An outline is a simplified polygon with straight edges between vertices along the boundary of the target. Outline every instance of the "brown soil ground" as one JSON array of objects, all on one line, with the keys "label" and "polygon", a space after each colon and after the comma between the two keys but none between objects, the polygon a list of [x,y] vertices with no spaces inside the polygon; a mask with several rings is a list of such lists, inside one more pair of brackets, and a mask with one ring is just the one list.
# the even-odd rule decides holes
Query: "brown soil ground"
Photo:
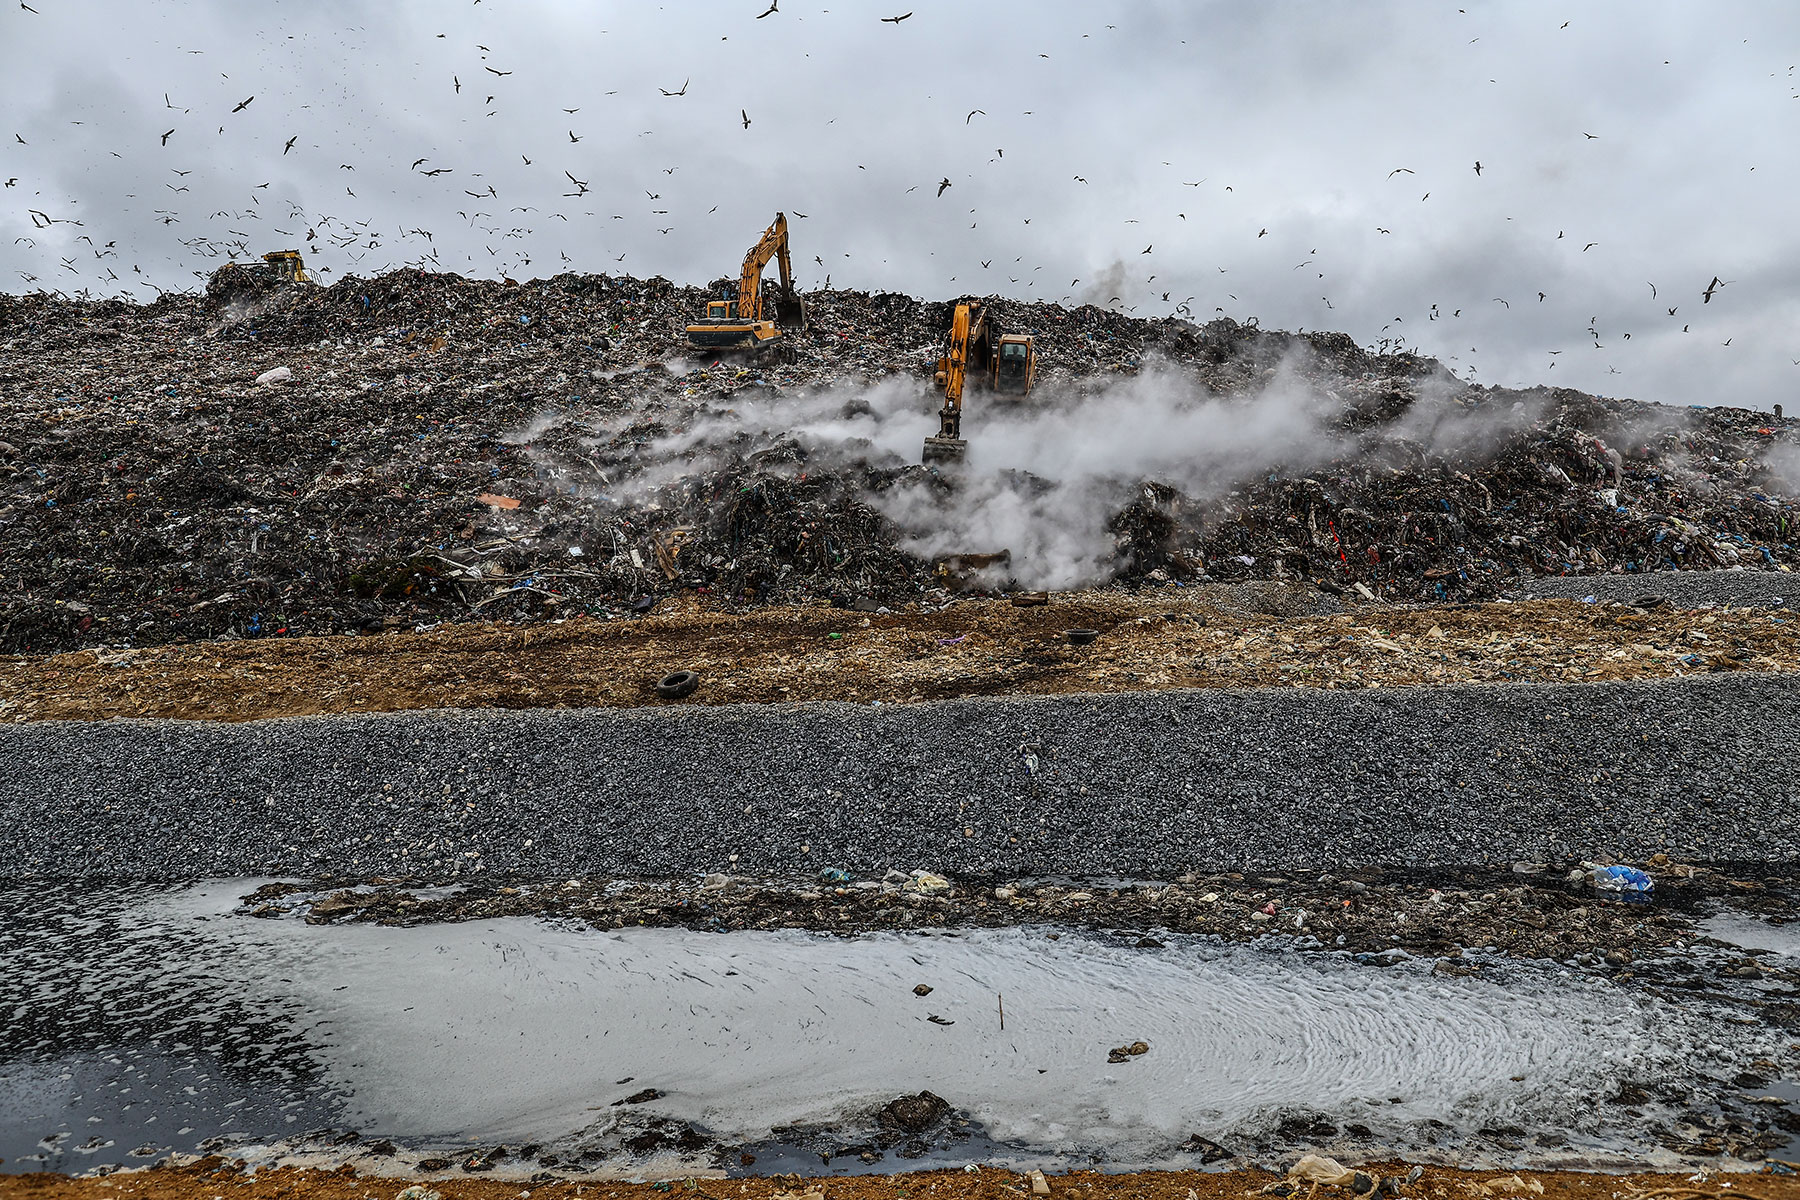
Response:
[{"label": "brown soil ground", "polygon": [[[448,1200],[566,1200],[645,1200],[692,1195],[703,1200],[822,1200],[874,1200],[1007,1200],[1032,1194],[1026,1177],[989,1169],[977,1175],[949,1171],[826,1179],[779,1177],[740,1180],[702,1179],[653,1184],[559,1182],[522,1187],[518,1180],[455,1178],[428,1182]],[[270,1200],[385,1200],[420,1181],[361,1176],[346,1167],[334,1172],[286,1168],[247,1175],[208,1160],[185,1167],[126,1172],[98,1179],[46,1174],[0,1176],[0,1197],[19,1200],[227,1200],[236,1197]],[[1789,1200],[1800,1197],[1800,1176],[1767,1174],[1698,1177],[1690,1174],[1606,1174],[1579,1172],[1492,1172],[1426,1167],[1420,1180],[1401,1193],[1417,1200],[1712,1200]],[[1155,1172],[1107,1175],[1084,1171],[1048,1178],[1053,1195],[1075,1200],[1228,1200],[1257,1195],[1278,1177],[1252,1169],[1219,1173]],[[1326,1200],[1351,1200],[1348,1190],[1324,1186],[1318,1194]],[[1369,1172],[1404,1171],[1397,1165],[1368,1165]]]},{"label": "brown soil ground", "polygon": [[[1262,612],[1199,588],[1150,594],[1060,593],[1040,607],[1017,607],[1003,599],[969,599],[936,610],[867,614],[819,605],[728,613],[687,598],[634,620],[577,619],[537,626],[448,625],[428,632],[198,643],[147,649],[0,657],[0,721],[137,717],[239,721],[278,716],[433,708],[611,707],[832,700],[895,703],[973,696],[1280,686],[1363,688],[1482,682],[1552,682],[1666,678],[1721,670],[1800,671],[1800,622],[1768,610],[1637,610],[1556,600],[1429,608],[1363,607],[1330,615],[1274,616],[1293,607],[1261,599]],[[659,701],[654,683],[665,674],[688,667],[701,674],[700,689],[684,701]],[[1100,632],[1092,645],[1072,646],[1063,635],[1076,627]]]}]

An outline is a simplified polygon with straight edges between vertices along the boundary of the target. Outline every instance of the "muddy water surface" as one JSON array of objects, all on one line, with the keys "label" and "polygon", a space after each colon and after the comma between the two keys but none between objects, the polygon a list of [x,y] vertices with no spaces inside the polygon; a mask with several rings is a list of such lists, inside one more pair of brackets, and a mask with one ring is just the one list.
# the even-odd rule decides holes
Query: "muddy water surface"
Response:
[{"label": "muddy water surface", "polygon": [[[378,1139],[462,1163],[476,1147],[507,1143],[506,1170],[567,1169],[668,1154],[736,1169],[746,1148],[770,1162],[826,1154],[864,1167],[918,1154],[1141,1166],[1176,1161],[1196,1136],[1241,1154],[1290,1144],[1467,1152],[1518,1162],[1660,1161],[1670,1131],[1694,1114],[1670,1091],[1622,1106],[1612,1100],[1636,1085],[1719,1081],[1786,1062],[1793,1038],[1719,997],[1682,996],[1557,967],[1472,956],[1451,975],[1428,959],[1373,966],[1327,951],[1170,938],[1154,943],[1036,927],[943,934],[696,933],[673,928],[604,932],[519,918],[406,928],[255,919],[231,910],[254,881],[185,888],[0,892],[0,1169],[79,1169],[217,1147],[354,1155]],[[926,1089],[954,1110],[928,1130],[897,1130],[874,1115],[888,1100]]]}]

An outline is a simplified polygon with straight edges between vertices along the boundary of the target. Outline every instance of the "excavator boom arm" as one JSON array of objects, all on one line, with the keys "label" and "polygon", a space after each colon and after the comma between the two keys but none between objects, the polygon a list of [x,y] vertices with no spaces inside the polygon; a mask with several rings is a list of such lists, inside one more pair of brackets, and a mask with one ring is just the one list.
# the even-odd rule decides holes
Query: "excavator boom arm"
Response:
[{"label": "excavator boom arm", "polygon": [[785,214],[778,212],[774,222],[766,230],[757,244],[751,248],[744,259],[737,301],[738,316],[740,320],[752,321],[761,319],[761,301],[760,292],[762,272],[772,258],[778,258],[784,295],[791,292],[792,276],[788,245],[788,232]]}]

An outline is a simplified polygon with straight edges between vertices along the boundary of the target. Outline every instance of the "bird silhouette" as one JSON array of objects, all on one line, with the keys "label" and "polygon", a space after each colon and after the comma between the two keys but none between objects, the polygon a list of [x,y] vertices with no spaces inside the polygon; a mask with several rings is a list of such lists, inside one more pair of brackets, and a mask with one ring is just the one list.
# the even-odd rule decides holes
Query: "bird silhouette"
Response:
[{"label": "bird silhouette", "polygon": [[674,97],[685,96],[686,92],[691,81],[690,77],[684,80],[682,87],[678,90],[672,91],[665,89],[658,89],[664,97]]},{"label": "bird silhouette", "polygon": [[953,186],[946,176],[940,182],[937,188],[937,196],[941,197],[945,189]]},{"label": "bird silhouette", "polygon": [[176,130],[172,128],[161,135],[161,144],[166,146],[168,140]]},{"label": "bird silhouette", "polygon": [[974,115],[986,115],[984,110],[977,109],[972,111],[965,117],[965,125],[968,125]]},{"label": "bird silhouette", "polygon": [[1483,169],[1480,161],[1476,160],[1474,164],[1474,172],[1479,177]]},{"label": "bird silhouette", "polygon": [[772,0],[769,8],[765,11],[759,14],[756,19],[760,20],[770,15],[775,14],[778,10],[778,0]]},{"label": "bird silhouette", "polygon": [[898,16],[880,18],[883,23],[892,23],[897,25],[901,22],[909,18],[914,14],[911,10],[906,13]]},{"label": "bird silhouette", "polygon": [[746,131],[752,123],[747,114],[747,110],[739,109],[743,127]]},{"label": "bird silhouette", "polygon": [[505,77],[511,75],[513,71],[500,71],[491,67],[482,68],[497,77]]},{"label": "bird silhouette", "polygon": [[1706,289],[1703,293],[1703,303],[1709,303],[1718,288],[1726,286],[1725,282],[1715,275]]},{"label": "bird silhouette", "polygon": [[577,143],[582,139],[573,133],[573,131],[568,131],[568,136],[572,144],[573,143]]},{"label": "bird silhouette", "polygon": [[255,97],[251,96],[237,104],[231,111],[234,113],[242,111],[253,101]]},{"label": "bird silhouette", "polygon": [[1397,168],[1389,172],[1388,178],[1392,178],[1396,174],[1400,173],[1415,174],[1415,173],[1412,169],[1404,168]]}]

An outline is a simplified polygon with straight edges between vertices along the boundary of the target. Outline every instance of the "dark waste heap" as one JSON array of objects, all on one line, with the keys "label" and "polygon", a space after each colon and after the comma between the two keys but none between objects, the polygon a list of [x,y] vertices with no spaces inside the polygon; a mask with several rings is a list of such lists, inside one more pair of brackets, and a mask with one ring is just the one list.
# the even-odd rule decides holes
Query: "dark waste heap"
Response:
[{"label": "dark waste heap", "polygon": [[[725,606],[825,599],[844,604],[940,603],[955,590],[1022,587],[995,545],[968,546],[978,569],[917,554],[880,505],[898,487],[918,488],[954,506],[958,481],[887,451],[748,426],[684,451],[681,437],[719,415],[890,378],[915,392],[922,428],[937,405],[930,377],[950,305],[834,289],[807,297],[812,322],[789,363],[691,360],[681,332],[709,292],[653,279],[566,275],[523,283],[401,271],[322,287],[219,280],[207,295],[169,294],[151,304],[0,295],[0,652],[370,630],[461,620],[531,620],[628,614],[676,591],[703,591]],[[1304,381],[1325,413],[1335,450],[1304,463],[1247,462],[1242,477],[1198,495],[1157,477],[1113,481],[1107,517],[1112,561],[1096,585],[1167,586],[1199,579],[1287,578],[1390,600],[1454,600],[1490,597],[1522,576],[1719,568],[1791,569],[1790,426],[1741,408],[1677,409],[1554,389],[1508,390],[1465,384],[1431,358],[1367,352],[1342,334],[1272,332],[1228,320],[1140,319],[1101,309],[989,300],[1005,327],[1035,334],[1042,371],[1031,404],[1087,395],[1148,370],[1252,410],[1278,373]],[[1460,436],[1431,437],[1448,413]],[[255,381],[285,366],[285,382]]]}]

